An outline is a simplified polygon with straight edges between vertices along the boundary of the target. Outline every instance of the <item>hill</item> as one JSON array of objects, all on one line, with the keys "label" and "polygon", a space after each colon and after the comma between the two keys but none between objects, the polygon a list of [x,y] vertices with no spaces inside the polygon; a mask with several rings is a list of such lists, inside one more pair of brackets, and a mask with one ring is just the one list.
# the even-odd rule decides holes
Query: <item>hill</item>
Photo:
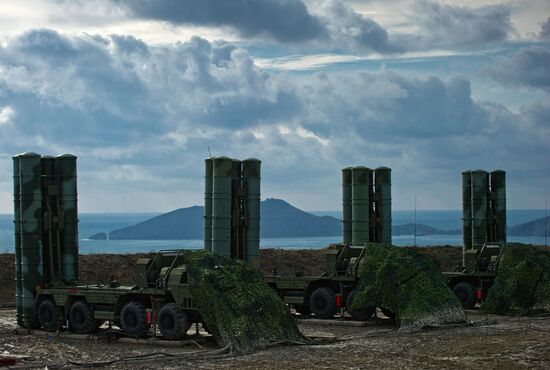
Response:
[{"label": "hill", "polygon": [[548,233],[550,233],[550,216],[548,216],[531,221],[526,223],[520,224],[513,226],[507,228],[507,234],[511,236],[536,236],[543,237],[545,234],[545,226]]},{"label": "hill", "polygon": [[[280,199],[268,199],[261,202],[261,237],[285,237],[336,236],[341,235],[341,223],[338,219],[328,216],[321,217],[310,214],[299,209]],[[203,221],[204,209],[201,205],[192,207],[179,209],[144,221],[135,225],[111,231],[109,239],[160,240],[203,239]]]}]

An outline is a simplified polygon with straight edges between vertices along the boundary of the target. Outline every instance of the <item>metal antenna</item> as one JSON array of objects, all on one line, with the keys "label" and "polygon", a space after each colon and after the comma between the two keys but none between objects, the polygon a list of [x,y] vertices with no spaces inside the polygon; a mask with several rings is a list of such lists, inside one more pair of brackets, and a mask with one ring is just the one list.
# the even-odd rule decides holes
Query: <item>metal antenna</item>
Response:
[{"label": "metal antenna", "polygon": [[548,202],[549,201],[545,200],[545,217],[544,221],[545,229],[545,248],[547,245],[547,229],[548,221],[547,210]]},{"label": "metal antenna", "polygon": [[416,236],[417,218],[417,203],[416,199],[417,197],[415,193],[414,204],[414,245],[416,248]]},{"label": "metal antenna", "polygon": [[212,158],[211,151],[209,147],[210,146],[207,146],[209,154],[209,157]]}]

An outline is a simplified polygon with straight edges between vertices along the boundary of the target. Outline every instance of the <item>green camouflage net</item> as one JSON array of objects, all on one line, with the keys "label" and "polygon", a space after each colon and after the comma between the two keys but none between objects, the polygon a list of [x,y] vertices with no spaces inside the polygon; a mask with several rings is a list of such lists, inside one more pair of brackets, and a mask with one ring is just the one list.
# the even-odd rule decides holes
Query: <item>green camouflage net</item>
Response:
[{"label": "green camouflage net", "polygon": [[431,260],[415,251],[376,244],[368,244],[365,253],[365,257],[359,272],[359,284],[351,308],[359,310],[364,307],[375,306],[384,308],[394,313],[400,329],[407,330],[417,330],[427,326],[439,325],[448,323],[465,322],[465,313],[458,299],[441,279],[439,267]]},{"label": "green camouflage net", "polygon": [[482,305],[482,309],[497,314],[526,314],[534,310],[550,311],[550,252],[539,250],[530,245],[522,244],[508,244],[503,251],[494,283],[489,292],[487,298]]},{"label": "green camouflage net", "polygon": [[231,347],[232,351],[238,353],[249,353],[275,343],[281,342],[292,343],[306,343],[306,340],[299,331],[297,325],[288,308],[264,281],[260,271],[251,265],[244,262],[230,259],[205,251],[187,252],[186,261],[188,272],[188,279],[194,302],[210,332],[217,337],[220,344]]}]

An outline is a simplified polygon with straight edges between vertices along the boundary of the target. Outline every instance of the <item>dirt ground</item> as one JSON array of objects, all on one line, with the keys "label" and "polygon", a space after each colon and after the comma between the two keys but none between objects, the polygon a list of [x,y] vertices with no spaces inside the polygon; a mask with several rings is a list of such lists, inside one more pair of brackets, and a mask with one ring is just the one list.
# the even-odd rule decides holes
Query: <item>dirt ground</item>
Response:
[{"label": "dirt ground", "polygon": [[31,335],[16,334],[15,309],[0,309],[0,358],[8,356],[18,356],[16,368],[72,368],[100,361],[116,361],[108,366],[114,368],[151,369],[171,369],[182,368],[205,369],[223,368],[232,369],[285,369],[290,368],[303,369],[418,368],[429,369],[456,368],[479,369],[546,369],[550,368],[550,316],[524,318],[483,315],[475,311],[468,311],[468,317],[472,325],[437,328],[411,333],[400,332],[394,328],[391,321],[383,318],[363,327],[309,324],[305,319],[298,324],[303,335],[317,337],[315,345],[279,345],[249,355],[235,356],[219,350],[213,342],[176,348],[110,341],[105,335],[94,339],[73,339],[40,332]]}]

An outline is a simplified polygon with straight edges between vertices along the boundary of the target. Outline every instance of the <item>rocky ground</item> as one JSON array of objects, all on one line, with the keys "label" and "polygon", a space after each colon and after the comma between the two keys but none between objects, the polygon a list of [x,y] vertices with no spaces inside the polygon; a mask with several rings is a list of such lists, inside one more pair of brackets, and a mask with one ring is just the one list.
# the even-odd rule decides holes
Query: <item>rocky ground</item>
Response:
[{"label": "rocky ground", "polygon": [[524,368],[546,369],[550,367],[550,318],[545,316],[524,318],[484,315],[475,311],[469,311],[468,315],[471,325],[438,328],[411,333],[397,331],[390,320],[383,318],[366,327],[310,324],[306,319],[299,323],[300,330],[307,336],[313,337],[315,344],[298,346],[290,345],[280,345],[248,355],[236,356],[218,349],[213,342],[194,344],[178,348],[111,341],[107,336],[91,339],[65,337],[41,332],[32,334],[16,334],[15,313],[14,309],[0,309],[0,358],[8,356],[17,357],[17,365],[12,368],[74,368],[100,362],[113,368],[152,369],[190,368],[199,369],[223,368],[234,369],[271,369],[275,368],[324,369],[388,368],[392,369],[417,368],[519,369]]}]

